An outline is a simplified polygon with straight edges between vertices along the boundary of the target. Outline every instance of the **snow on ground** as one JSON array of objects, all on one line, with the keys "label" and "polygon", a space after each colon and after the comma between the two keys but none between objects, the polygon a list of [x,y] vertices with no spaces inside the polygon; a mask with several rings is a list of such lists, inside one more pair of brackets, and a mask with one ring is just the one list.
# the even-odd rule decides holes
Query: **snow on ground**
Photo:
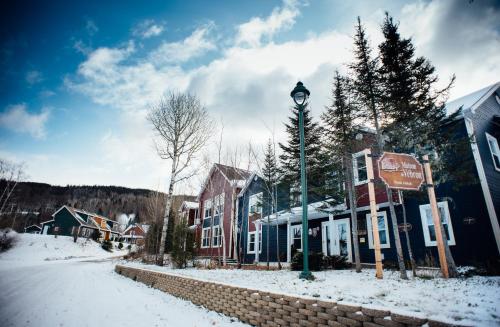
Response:
[{"label": "snow on ground", "polygon": [[314,272],[316,281],[305,281],[298,278],[298,272],[284,270],[276,271],[226,270],[178,269],[133,263],[125,263],[128,265],[211,281],[220,282],[226,284],[272,292],[333,300],[339,302],[360,304],[367,307],[378,308],[387,308],[394,312],[427,317],[457,324],[489,326],[500,326],[500,277],[485,277],[477,276],[465,279],[453,279],[445,280],[440,278],[430,279],[415,278],[407,281],[399,279],[399,273],[391,271],[384,271],[384,280],[376,280],[374,269],[365,269],[359,274],[349,270],[345,270]]},{"label": "snow on ground", "polygon": [[[0,255],[0,314],[2,327],[23,326],[51,327],[56,326],[128,326],[132,327],[143,326],[246,326],[230,318],[196,306],[189,302],[182,300],[114,273],[115,259],[105,258],[112,254],[102,253],[100,247],[74,245],[71,238],[66,240],[59,236],[56,241],[52,241],[53,237],[38,235],[20,235],[20,239],[15,247]],[[70,260],[63,259],[71,256],[79,258]],[[45,260],[45,258],[59,258],[60,260]]]},{"label": "snow on ground", "polygon": [[100,259],[125,255],[129,250],[122,250],[114,249],[113,252],[108,252],[102,249],[100,244],[89,239],[79,238],[75,244],[72,237],[64,236],[59,236],[56,238],[52,235],[28,234],[18,234],[16,243],[12,249],[0,254],[0,271],[5,265],[28,266],[37,265],[41,263],[64,260],[78,260],[91,258]]}]

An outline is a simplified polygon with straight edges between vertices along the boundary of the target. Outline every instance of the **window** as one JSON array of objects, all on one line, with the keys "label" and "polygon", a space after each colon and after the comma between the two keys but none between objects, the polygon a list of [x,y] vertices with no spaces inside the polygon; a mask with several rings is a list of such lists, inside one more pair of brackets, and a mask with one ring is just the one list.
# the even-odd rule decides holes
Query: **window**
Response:
[{"label": "window", "polygon": [[211,218],[211,214],[212,202],[211,200],[205,200],[204,205],[204,214],[203,218],[206,219]]},{"label": "window", "polygon": [[295,225],[291,226],[292,234],[292,244],[291,244],[296,250],[301,251],[302,251],[302,226],[301,224],[299,225]]},{"label": "window", "polygon": [[262,192],[250,196],[249,201],[249,215],[261,215],[262,211]]},{"label": "window", "polygon": [[[253,232],[249,232],[248,234],[247,249],[247,253],[255,253],[256,251],[255,245],[256,246],[255,242],[256,234],[257,232],[255,231]],[[259,253],[263,252],[262,251],[262,234],[263,233],[259,232]]]},{"label": "window", "polygon": [[201,248],[208,248],[210,245],[210,227],[208,227],[202,229],[202,243]]},{"label": "window", "polygon": [[215,197],[214,216],[218,218],[217,221],[221,221],[218,219],[223,217],[224,209],[224,193],[221,194]]},{"label": "window", "polygon": [[222,245],[221,240],[221,227],[219,226],[213,226],[212,229],[212,247],[219,247]]},{"label": "window", "polygon": [[289,199],[290,201],[290,207],[298,206],[301,205],[302,196],[301,192],[301,188],[299,184],[298,186],[292,186],[290,189]]},{"label": "window", "polygon": [[354,181],[355,185],[359,185],[367,183],[368,181],[365,152],[363,151],[362,151],[357,153],[353,154],[353,169]]},{"label": "window", "polygon": [[485,133],[489,147],[495,169],[500,172],[500,151],[498,143],[498,140],[493,136],[487,133]]},{"label": "window", "polygon": [[[429,203],[424,205],[420,205],[420,212],[423,230],[425,242],[425,246],[436,246],[437,244],[434,223],[431,208]],[[442,224],[444,228],[449,245],[456,245],[453,231],[452,224],[449,213],[448,203],[445,201],[441,202],[438,202],[438,209]]]},{"label": "window", "polygon": [[[390,243],[388,227],[387,218],[387,213],[384,211],[380,212],[377,212],[378,229],[381,248],[390,248]],[[368,233],[368,241],[370,249],[374,249],[373,231],[372,226],[371,215],[369,212],[366,216],[367,225]]]}]

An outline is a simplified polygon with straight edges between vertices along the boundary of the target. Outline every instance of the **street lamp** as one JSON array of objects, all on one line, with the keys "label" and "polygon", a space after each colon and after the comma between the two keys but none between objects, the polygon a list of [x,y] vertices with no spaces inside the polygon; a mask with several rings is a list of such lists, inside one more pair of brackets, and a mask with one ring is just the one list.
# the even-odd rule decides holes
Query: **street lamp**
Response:
[{"label": "street lamp", "polygon": [[308,255],[308,215],[307,209],[308,205],[307,200],[307,183],[305,161],[305,146],[304,123],[304,105],[310,94],[309,90],[304,87],[303,83],[299,81],[290,94],[298,108],[299,114],[299,123],[300,145],[300,158],[301,180],[302,210],[302,237],[303,259],[303,271],[300,273],[299,278],[306,279],[313,279],[313,276],[309,270]]}]

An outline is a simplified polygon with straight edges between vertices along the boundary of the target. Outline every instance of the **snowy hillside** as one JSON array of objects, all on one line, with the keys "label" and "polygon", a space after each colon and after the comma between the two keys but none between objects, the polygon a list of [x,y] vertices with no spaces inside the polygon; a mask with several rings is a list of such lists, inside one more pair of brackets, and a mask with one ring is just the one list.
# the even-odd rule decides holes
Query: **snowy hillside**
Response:
[{"label": "snowy hillside", "polygon": [[0,268],[7,266],[29,266],[66,260],[100,259],[118,256],[126,254],[127,250],[118,251],[116,248],[113,252],[108,252],[102,249],[100,245],[94,241],[82,238],[79,238],[75,244],[72,237],[60,236],[56,238],[52,235],[26,234],[18,234],[15,244],[12,248],[3,253],[0,253]]}]

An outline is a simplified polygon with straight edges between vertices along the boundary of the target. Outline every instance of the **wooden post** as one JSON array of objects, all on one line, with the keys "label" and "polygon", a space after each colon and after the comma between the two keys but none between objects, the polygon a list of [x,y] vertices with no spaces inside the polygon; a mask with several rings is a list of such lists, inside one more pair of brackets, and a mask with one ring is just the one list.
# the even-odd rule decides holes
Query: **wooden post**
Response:
[{"label": "wooden post", "polygon": [[373,163],[370,149],[365,149],[365,156],[367,173],[368,183],[368,188],[370,208],[372,229],[373,233],[373,239],[375,255],[376,269],[376,276],[379,280],[383,278],[383,270],[381,254],[380,240],[378,226],[378,219],[376,203],[374,184],[374,176]]},{"label": "wooden post", "polygon": [[449,278],[448,266],[446,258],[443,238],[442,231],[442,224],[440,219],[434,188],[431,169],[428,155],[424,155],[423,158],[427,187],[431,210],[433,219],[438,251],[440,264],[442,273],[444,278]]}]

